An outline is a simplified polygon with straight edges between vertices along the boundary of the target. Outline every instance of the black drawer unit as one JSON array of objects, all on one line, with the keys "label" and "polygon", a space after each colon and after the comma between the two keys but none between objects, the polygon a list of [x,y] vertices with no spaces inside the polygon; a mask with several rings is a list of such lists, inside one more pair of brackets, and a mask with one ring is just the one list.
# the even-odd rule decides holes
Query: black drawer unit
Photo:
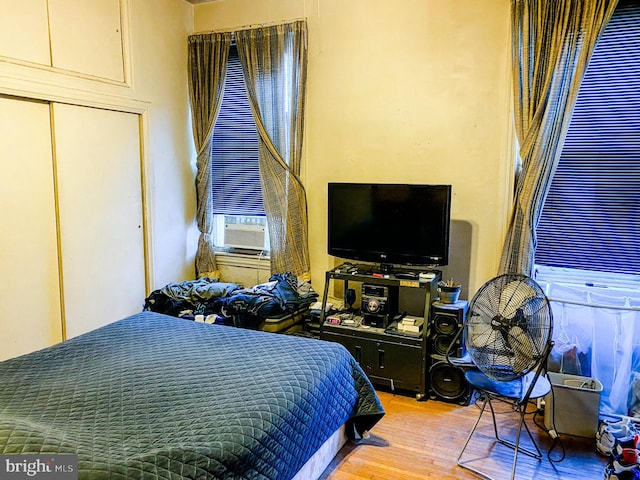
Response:
[{"label": "black drawer unit", "polygon": [[421,339],[401,338],[387,338],[390,336],[375,331],[329,325],[325,325],[321,337],[322,339],[336,342],[345,346],[360,365],[373,383],[388,386],[393,390],[398,389],[413,391],[423,396],[426,392],[425,384],[426,372],[424,367],[426,359]]}]

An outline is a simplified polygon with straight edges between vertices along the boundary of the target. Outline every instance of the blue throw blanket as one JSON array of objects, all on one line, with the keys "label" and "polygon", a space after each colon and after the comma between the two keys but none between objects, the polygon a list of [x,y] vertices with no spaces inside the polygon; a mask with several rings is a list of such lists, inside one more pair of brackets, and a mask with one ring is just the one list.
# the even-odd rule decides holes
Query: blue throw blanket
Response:
[{"label": "blue throw blanket", "polygon": [[145,300],[144,310],[186,318],[192,318],[197,314],[209,315],[214,314],[218,315],[223,323],[230,323],[238,327],[257,328],[267,318],[305,310],[317,300],[318,296],[309,283],[289,272],[282,274],[273,274],[268,282],[245,288],[232,283],[220,283],[217,279],[205,278],[177,283],[171,283],[162,288],[151,293]]}]

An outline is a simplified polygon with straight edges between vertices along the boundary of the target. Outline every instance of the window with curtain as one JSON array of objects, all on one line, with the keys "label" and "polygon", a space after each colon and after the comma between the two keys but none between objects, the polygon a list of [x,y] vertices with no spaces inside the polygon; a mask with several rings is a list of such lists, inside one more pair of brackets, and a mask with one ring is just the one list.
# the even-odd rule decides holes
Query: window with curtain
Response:
[{"label": "window with curtain", "polygon": [[603,385],[600,401],[600,414],[640,416],[640,300],[640,75],[640,0],[620,0],[595,49],[579,91],[577,101],[559,161],[537,230],[536,262],[536,279],[543,282],[553,309],[555,346],[549,362],[549,370],[597,378]]},{"label": "window with curtain", "polygon": [[227,64],[227,73],[222,103],[212,136],[211,161],[213,210],[214,218],[214,245],[219,248],[259,250],[268,250],[267,225],[263,201],[258,162],[259,149],[257,132],[244,82],[242,68],[235,43],[230,49]]},{"label": "window with curtain", "polygon": [[603,273],[622,281],[631,279],[627,275],[640,275],[640,74],[640,0],[621,0],[597,45],[581,86],[561,156],[537,230],[536,265]]}]

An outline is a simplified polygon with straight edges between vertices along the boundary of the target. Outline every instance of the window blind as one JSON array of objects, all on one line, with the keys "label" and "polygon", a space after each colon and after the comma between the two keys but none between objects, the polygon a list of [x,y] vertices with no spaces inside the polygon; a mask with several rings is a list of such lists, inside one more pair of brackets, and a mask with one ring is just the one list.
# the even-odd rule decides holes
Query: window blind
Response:
[{"label": "window blind", "polygon": [[265,216],[258,164],[258,136],[243,78],[243,73],[236,46],[232,44],[229,55],[226,80],[223,99],[218,117],[213,131],[211,153],[212,159],[211,164],[213,207],[213,214]]},{"label": "window blind", "polygon": [[547,197],[537,231],[536,264],[623,274],[640,274],[640,0],[621,0],[597,45],[580,88],[579,94],[560,160]]}]

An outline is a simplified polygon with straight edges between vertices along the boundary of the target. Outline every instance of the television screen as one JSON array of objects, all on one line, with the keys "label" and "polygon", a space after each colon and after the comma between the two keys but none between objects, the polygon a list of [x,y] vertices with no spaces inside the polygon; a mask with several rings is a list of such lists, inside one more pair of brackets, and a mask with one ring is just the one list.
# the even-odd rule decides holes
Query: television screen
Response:
[{"label": "television screen", "polygon": [[378,184],[368,183],[328,183],[328,253],[339,258],[394,265],[439,266],[448,265],[451,192],[451,185]]}]

